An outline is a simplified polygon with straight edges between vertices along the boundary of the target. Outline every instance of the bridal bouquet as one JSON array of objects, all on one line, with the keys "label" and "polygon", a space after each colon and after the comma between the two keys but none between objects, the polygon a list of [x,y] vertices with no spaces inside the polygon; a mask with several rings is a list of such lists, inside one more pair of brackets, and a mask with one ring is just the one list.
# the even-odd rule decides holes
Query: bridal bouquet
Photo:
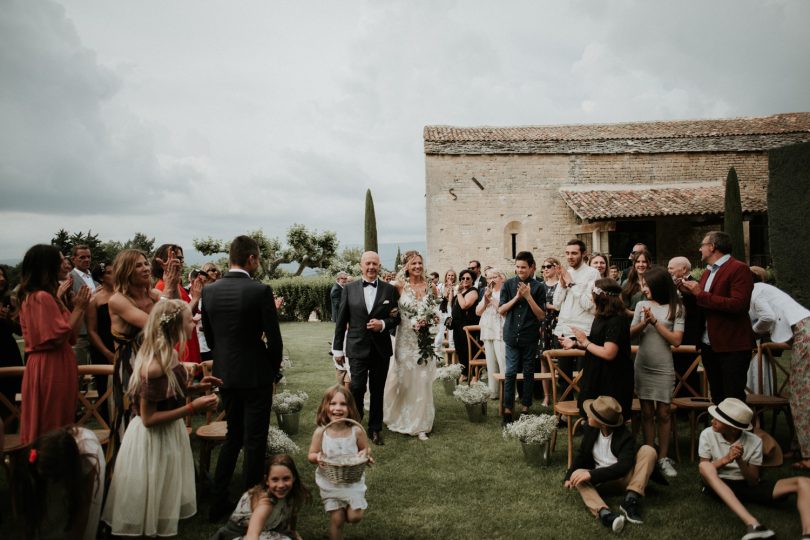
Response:
[{"label": "bridal bouquet", "polygon": [[273,402],[271,408],[274,412],[281,414],[287,414],[299,412],[303,409],[304,403],[308,399],[308,395],[304,391],[290,392],[285,390],[273,396]]},{"label": "bridal bouquet", "polygon": [[[414,295],[408,295],[405,300],[400,300],[401,315],[407,318],[416,334],[419,353],[417,364],[421,365],[431,361],[439,362],[441,358],[436,351],[434,345],[435,337],[438,331],[438,325],[440,318],[438,307],[440,303],[433,293],[431,282],[428,282],[427,293],[422,299],[417,300]],[[406,282],[406,287],[410,286]]]}]

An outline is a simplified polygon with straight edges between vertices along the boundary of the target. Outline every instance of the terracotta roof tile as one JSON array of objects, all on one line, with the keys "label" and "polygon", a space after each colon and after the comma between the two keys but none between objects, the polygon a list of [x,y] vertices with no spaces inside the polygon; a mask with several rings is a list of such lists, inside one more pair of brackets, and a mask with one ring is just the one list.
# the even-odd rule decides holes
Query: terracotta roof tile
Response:
[{"label": "terracotta roof tile", "polygon": [[748,117],[729,119],[663,121],[605,124],[507,127],[461,127],[437,125],[424,127],[424,141],[429,142],[517,141],[582,141],[587,140],[716,137],[744,135],[761,135],[806,132],[810,133],[810,112],[796,112],[763,117]]},{"label": "terracotta roof tile", "polygon": [[[559,190],[561,197],[578,217],[587,221],[663,216],[722,214],[724,210],[724,187],[722,182],[688,182],[679,184],[648,185],[644,186],[617,184],[599,184],[568,186],[562,186]],[[750,184],[741,189],[741,195],[743,211],[747,213],[759,213],[767,211],[767,197],[766,188],[757,184]]]}]

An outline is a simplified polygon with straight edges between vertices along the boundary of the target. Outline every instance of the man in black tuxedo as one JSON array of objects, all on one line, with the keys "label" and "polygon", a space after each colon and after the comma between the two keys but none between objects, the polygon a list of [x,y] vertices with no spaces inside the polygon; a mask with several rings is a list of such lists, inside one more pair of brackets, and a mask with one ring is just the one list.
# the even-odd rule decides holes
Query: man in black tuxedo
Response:
[{"label": "man in black tuxedo", "polygon": [[344,363],[344,335],[345,339],[345,354],[348,358],[351,375],[350,389],[362,418],[364,396],[368,379],[371,399],[368,426],[373,443],[382,445],[383,394],[392,350],[390,330],[395,329],[400,319],[397,306],[398,294],[395,287],[379,279],[380,260],[377,253],[368,250],[361,256],[360,267],[363,279],[351,282],[344,287],[338,312],[333,343],[333,355],[338,365]]},{"label": "man in black tuxedo", "polygon": [[223,380],[220,391],[227,419],[227,437],[219,455],[214,478],[213,499],[208,519],[215,521],[227,516],[234,507],[228,500],[228,489],[240,450],[244,446],[243,476],[246,490],[260,483],[262,479],[272,401],[272,385],[280,366],[283,346],[272,288],[250,278],[259,267],[259,245],[249,236],[238,236],[231,243],[229,256],[230,270],[219,280],[203,289],[202,297],[203,301],[202,323],[207,343],[213,354],[213,374]]}]

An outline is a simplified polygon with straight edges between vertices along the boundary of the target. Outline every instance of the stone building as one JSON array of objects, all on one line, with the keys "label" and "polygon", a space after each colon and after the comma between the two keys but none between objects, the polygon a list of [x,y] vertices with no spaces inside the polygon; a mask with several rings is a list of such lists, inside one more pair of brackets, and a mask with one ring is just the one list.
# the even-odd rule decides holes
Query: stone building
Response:
[{"label": "stone building", "polygon": [[646,242],[658,262],[665,262],[674,255],[685,255],[697,262],[699,241],[706,230],[721,228],[724,203],[724,184],[730,167],[735,167],[739,179],[745,223],[747,249],[752,262],[768,264],[767,215],[768,150],[810,140],[810,113],[791,113],[764,117],[711,120],[646,122],[613,124],[522,127],[476,127],[428,126],[424,128],[424,148],[426,157],[427,263],[431,269],[463,268],[473,258],[511,272],[515,252],[529,249],[538,258],[563,255],[565,243],[576,236],[586,242],[590,251],[609,253],[622,268],[634,243]]}]

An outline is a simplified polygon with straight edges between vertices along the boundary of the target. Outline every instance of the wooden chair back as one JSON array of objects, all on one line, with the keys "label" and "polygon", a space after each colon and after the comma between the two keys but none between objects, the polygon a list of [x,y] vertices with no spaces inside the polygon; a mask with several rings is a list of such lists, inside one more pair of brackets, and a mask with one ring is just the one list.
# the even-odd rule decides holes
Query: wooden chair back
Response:
[{"label": "wooden chair back", "polygon": [[758,388],[762,389],[765,372],[766,368],[770,370],[773,391],[772,395],[787,398],[789,397],[789,390],[790,370],[781,363],[777,362],[774,356],[774,351],[783,351],[792,349],[787,343],[768,342],[766,343],[758,343],[756,352],[757,358],[757,368]]},{"label": "wooden chair back", "polygon": [[[5,431],[4,442],[4,452],[9,453],[22,449],[24,445],[20,444],[19,432],[19,428],[21,417],[21,405],[14,400],[8,399],[4,394],[0,393],[0,416],[3,421]],[[18,379],[22,381],[25,368],[22,366],[0,367],[0,379]]]},{"label": "wooden chair back", "polygon": [[[574,392],[580,392],[579,384],[582,374],[581,370],[570,376],[561,369],[555,360],[559,358],[583,357],[585,352],[578,349],[565,350],[561,348],[544,351],[543,356],[548,366],[551,375],[552,396],[553,404],[568,401],[572,401],[575,399]],[[567,382],[567,388],[561,393],[559,386],[561,381]]]},{"label": "wooden chair back", "polygon": [[471,376],[474,372],[479,375],[481,370],[486,367],[486,354],[483,344],[474,335],[480,332],[480,325],[469,325],[463,327],[467,342],[468,354],[469,376],[473,379],[477,379],[477,376]]},{"label": "wooden chair back", "polygon": [[[686,354],[696,354],[694,359],[685,372],[679,373],[675,369],[676,380],[676,384],[673,390],[672,396],[676,398],[682,389],[686,390],[694,397],[706,397],[706,390],[708,386],[705,380],[703,382],[703,391],[694,388],[689,384],[688,379],[693,373],[699,370],[702,359],[695,346],[691,345],[683,345],[676,347],[671,347],[673,354],[679,353]],[[705,372],[702,377],[705,378]]]},{"label": "wooden chair back", "polygon": [[[109,384],[106,391],[94,400],[88,397],[88,394],[80,388],[77,396],[81,410],[81,415],[75,425],[91,429],[97,436],[101,444],[104,445],[108,443],[110,439],[110,425],[105,420],[99,412],[102,407],[108,406],[108,400],[112,395],[113,385]],[[92,364],[78,366],[79,378],[89,375],[96,376],[104,376],[111,377],[113,374],[114,366],[110,364]]]}]

